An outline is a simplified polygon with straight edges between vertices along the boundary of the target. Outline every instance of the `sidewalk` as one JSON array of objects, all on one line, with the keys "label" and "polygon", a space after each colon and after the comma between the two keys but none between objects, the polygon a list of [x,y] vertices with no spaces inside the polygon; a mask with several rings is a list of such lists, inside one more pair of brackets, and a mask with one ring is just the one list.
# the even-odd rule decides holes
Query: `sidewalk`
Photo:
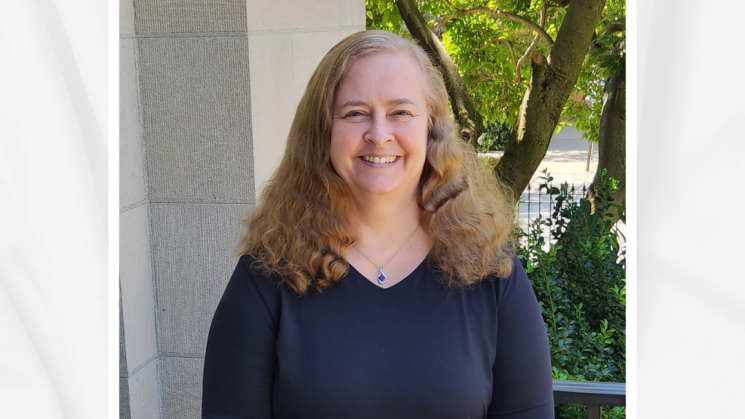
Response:
[{"label": "sidewalk", "polygon": [[587,159],[589,148],[589,142],[582,138],[582,134],[572,126],[563,129],[552,137],[549,147],[544,158],[530,182],[531,188],[539,188],[541,172],[545,167],[554,178],[553,185],[558,186],[566,181],[570,186],[574,184],[576,189],[581,189],[582,185],[589,186],[593,179],[597,167],[598,157],[597,144],[593,144],[589,167],[588,171]]}]

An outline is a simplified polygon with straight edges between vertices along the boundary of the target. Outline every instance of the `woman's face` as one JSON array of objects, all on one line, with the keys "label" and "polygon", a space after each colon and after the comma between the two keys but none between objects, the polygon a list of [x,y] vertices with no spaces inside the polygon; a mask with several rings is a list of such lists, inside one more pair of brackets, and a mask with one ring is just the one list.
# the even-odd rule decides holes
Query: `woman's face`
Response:
[{"label": "woman's face", "polygon": [[334,116],[330,147],[330,159],[337,173],[348,186],[356,198],[363,201],[375,195],[408,201],[416,192],[426,158],[428,126],[427,104],[422,87],[422,73],[415,58],[404,52],[381,52],[360,58],[351,67],[339,88],[334,101]]}]

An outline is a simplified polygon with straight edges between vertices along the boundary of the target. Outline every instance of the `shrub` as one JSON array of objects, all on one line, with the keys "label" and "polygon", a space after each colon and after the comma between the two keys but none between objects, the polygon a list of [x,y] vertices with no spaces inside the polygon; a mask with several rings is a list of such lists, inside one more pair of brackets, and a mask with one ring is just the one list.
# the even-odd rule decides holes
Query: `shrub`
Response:
[{"label": "shrub", "polygon": [[[542,190],[555,197],[555,208],[549,219],[538,218],[532,222],[528,233],[517,232],[521,244],[517,254],[532,283],[541,308],[551,347],[551,359],[554,378],[581,381],[602,381],[625,382],[625,251],[619,247],[619,233],[612,225],[610,209],[615,206],[624,221],[623,206],[615,204],[612,197],[618,182],[601,173],[601,183],[593,212],[591,203],[583,198],[575,201],[572,189],[565,183],[558,188],[551,185],[553,178],[544,171]],[[578,419],[586,417],[585,408],[579,405],[556,405],[556,418]],[[612,408],[604,407],[603,418],[625,418],[625,407]],[[552,243],[549,247],[542,235],[545,229],[549,230]]]},{"label": "shrub", "polygon": [[504,151],[511,132],[508,122],[492,122],[487,124],[487,126],[482,134],[477,140],[479,152],[500,151]]}]

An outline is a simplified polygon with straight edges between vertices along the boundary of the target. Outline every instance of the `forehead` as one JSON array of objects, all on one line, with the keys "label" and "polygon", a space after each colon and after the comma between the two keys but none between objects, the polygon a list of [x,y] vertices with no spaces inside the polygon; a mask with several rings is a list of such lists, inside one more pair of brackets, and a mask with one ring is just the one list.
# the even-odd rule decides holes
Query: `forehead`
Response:
[{"label": "forehead", "polygon": [[386,51],[371,54],[361,57],[354,62],[340,84],[335,96],[335,107],[346,101],[355,99],[364,100],[377,98],[388,101],[406,98],[416,101],[424,101],[423,80],[423,72],[417,59],[409,51]]}]

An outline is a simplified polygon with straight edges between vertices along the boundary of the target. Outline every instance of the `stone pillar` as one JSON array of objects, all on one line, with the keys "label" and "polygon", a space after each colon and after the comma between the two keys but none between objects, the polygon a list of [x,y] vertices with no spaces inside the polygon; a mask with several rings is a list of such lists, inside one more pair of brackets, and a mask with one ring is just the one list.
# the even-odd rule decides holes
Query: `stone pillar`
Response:
[{"label": "stone pillar", "polygon": [[157,346],[150,234],[149,204],[148,200],[139,110],[138,77],[136,67],[136,38],[134,28],[134,10],[132,0],[121,0],[120,5],[120,107],[119,111],[120,123],[120,269],[120,418],[160,418],[157,368],[158,351]]},{"label": "stone pillar", "polygon": [[303,2],[291,0],[278,0],[270,2],[262,0],[247,0],[249,53],[251,84],[251,101],[255,162],[255,189],[259,194],[264,182],[269,178],[277,166],[283,154],[286,140],[296,107],[315,68],[328,50],[345,37],[355,32],[365,29],[365,2],[361,0],[319,0],[311,2]]},{"label": "stone pillar", "polygon": [[320,0],[315,2],[246,0],[120,0],[120,339],[120,415],[127,418],[200,418],[202,367],[208,329],[214,311],[237,261],[233,251],[240,233],[240,214],[254,205],[256,192],[278,164],[298,101],[313,70],[327,50],[344,37],[365,27],[365,4],[363,0]]}]

